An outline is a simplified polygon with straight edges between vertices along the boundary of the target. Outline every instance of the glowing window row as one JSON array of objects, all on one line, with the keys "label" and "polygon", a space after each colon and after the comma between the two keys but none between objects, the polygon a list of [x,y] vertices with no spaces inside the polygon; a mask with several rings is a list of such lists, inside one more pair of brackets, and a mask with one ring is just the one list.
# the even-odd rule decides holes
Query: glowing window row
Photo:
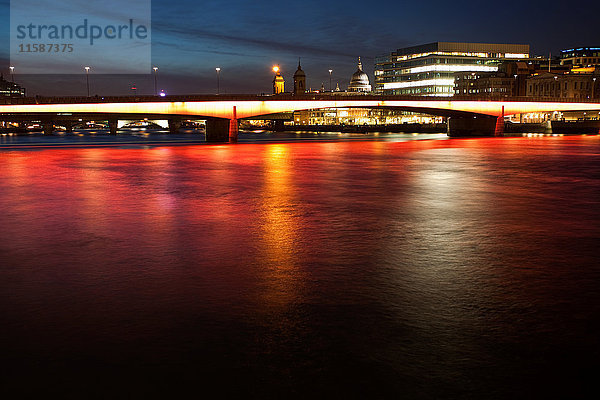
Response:
[{"label": "glowing window row", "polygon": [[529,53],[496,53],[474,52],[426,52],[428,53],[423,53],[399,56],[395,59],[398,61],[403,61],[415,58],[425,57],[431,55],[443,55],[460,56],[469,57],[492,58],[511,58],[516,59],[529,58]]},{"label": "glowing window row", "polygon": [[391,82],[383,84],[383,90],[392,89],[405,88],[409,87],[430,86],[454,86],[454,79],[433,79],[429,80],[414,81],[402,82]]},{"label": "glowing window row", "polygon": [[407,73],[437,72],[494,72],[498,71],[498,66],[476,65],[456,65],[438,64],[436,65],[432,65],[410,68],[404,71]]}]

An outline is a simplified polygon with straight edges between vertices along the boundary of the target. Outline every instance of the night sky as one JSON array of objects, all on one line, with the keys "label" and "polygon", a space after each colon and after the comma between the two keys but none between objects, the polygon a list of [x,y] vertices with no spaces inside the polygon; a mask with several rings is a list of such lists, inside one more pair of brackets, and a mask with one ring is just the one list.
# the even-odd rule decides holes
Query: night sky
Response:
[{"label": "night sky", "polygon": [[[510,0],[501,2],[447,1],[432,0],[425,2],[380,1],[375,2],[330,0],[326,2],[313,0],[289,2],[265,0],[194,1],[190,0],[153,0],[152,5],[152,63],[159,67],[159,88],[171,94],[198,93],[214,93],[216,89],[215,66],[221,67],[221,91],[227,93],[267,93],[271,91],[272,65],[280,64],[288,90],[300,56],[307,76],[307,86],[316,89],[329,86],[329,68],[333,69],[333,87],[338,82],[343,90],[356,68],[356,58],[361,55],[365,71],[373,80],[373,61],[375,56],[403,47],[437,41],[451,41],[530,44],[533,55],[558,54],[561,49],[582,46],[600,46],[600,33],[598,25],[600,2],[589,0],[570,3],[554,0],[538,3]],[[67,76],[61,75],[30,76],[19,75],[17,69],[15,79],[28,89],[29,95],[85,95],[84,75]],[[133,76],[113,75],[91,75],[92,94],[106,95],[131,94],[130,86],[135,82],[139,94],[153,93],[153,79],[150,74]],[[9,0],[0,0],[1,19],[0,30],[0,63],[2,71],[7,75],[9,64]]]}]

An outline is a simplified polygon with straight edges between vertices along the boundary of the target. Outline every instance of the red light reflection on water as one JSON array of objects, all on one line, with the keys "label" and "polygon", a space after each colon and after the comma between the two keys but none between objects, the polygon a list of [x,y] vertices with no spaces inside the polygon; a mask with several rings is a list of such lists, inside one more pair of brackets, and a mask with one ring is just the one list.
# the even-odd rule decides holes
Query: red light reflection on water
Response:
[{"label": "red light reflection on water", "polygon": [[[546,137],[394,142],[299,142],[262,145],[157,147],[148,149],[82,148],[0,152],[0,256],[0,294],[0,317],[10,349],[8,359],[17,364],[23,354],[74,359],[85,353],[110,365],[130,365],[131,360],[178,362],[189,355],[192,367],[203,362],[209,343],[229,354],[233,369],[264,354],[273,355],[272,373],[299,365],[315,366],[316,360],[347,360],[351,353],[377,371],[399,371],[417,381],[432,370],[440,377],[458,377],[464,382],[480,381],[507,370],[542,370],[546,364],[524,352],[514,357],[531,362],[521,367],[495,353],[499,342],[534,349],[541,342],[563,349],[578,341],[592,343],[585,321],[599,312],[597,255],[600,155],[597,137]],[[310,381],[312,368],[292,370]],[[373,377],[376,373],[365,368],[355,375]],[[472,371],[483,371],[487,376],[470,379]],[[224,363],[220,354],[207,362]]]}]

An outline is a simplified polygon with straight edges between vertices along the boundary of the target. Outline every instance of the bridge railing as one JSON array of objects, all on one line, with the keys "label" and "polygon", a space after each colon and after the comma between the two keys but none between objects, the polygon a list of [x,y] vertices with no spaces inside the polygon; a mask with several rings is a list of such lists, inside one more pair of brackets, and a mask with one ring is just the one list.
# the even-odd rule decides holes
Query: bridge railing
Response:
[{"label": "bridge railing", "polygon": [[354,94],[334,92],[330,93],[293,95],[289,93],[273,95],[232,94],[226,95],[208,95],[202,94],[158,96],[94,96],[90,97],[58,96],[12,97],[0,98],[0,105],[62,104],[103,103],[159,102],[223,101],[299,101],[304,100],[319,101],[336,100],[340,101],[345,100],[403,101],[434,101],[447,100],[451,101],[502,102],[549,102],[572,103],[600,103],[600,98],[586,99],[547,97],[523,97],[479,96],[457,95],[450,97],[416,96],[404,95]]}]

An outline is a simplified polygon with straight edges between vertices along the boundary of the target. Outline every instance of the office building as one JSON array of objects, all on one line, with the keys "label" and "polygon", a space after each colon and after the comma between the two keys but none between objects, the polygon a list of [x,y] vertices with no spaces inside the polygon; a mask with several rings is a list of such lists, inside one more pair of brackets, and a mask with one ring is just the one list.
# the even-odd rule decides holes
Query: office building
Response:
[{"label": "office building", "polygon": [[518,97],[527,96],[527,79],[536,74],[547,72],[551,72],[554,74],[563,74],[569,72],[569,68],[561,65],[557,63],[553,63],[543,58],[536,58],[535,60],[527,62],[521,61],[506,61],[500,64],[497,72],[455,72],[455,95],[459,95],[463,97],[493,98],[504,97]]},{"label": "office building", "polygon": [[375,58],[375,91],[389,95],[448,96],[453,96],[455,92],[455,72],[469,73],[490,72],[496,72],[500,63],[506,60],[516,61],[529,59],[529,45],[515,44],[499,44],[437,42],[422,45],[399,49],[389,54]]},{"label": "office building", "polygon": [[578,67],[600,66],[600,47],[583,47],[581,48],[577,48],[562,50],[560,55],[561,65],[567,65],[573,68]]}]

